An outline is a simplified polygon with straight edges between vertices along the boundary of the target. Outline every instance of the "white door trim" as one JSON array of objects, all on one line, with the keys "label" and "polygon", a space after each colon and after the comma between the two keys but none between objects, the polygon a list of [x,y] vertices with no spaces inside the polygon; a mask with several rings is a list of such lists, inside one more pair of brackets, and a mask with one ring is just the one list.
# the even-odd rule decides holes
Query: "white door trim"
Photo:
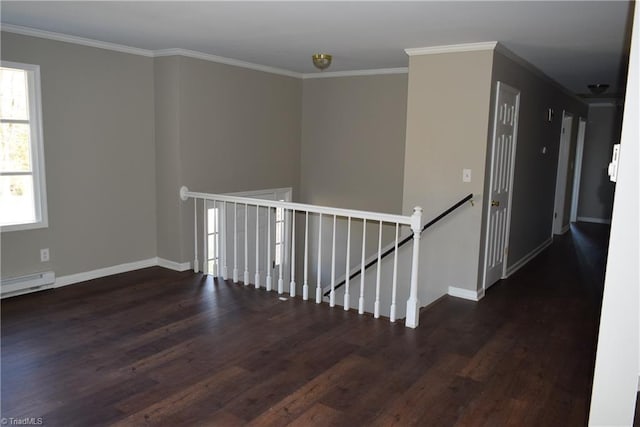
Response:
[{"label": "white door trim", "polygon": [[574,164],[574,173],[573,188],[571,208],[570,222],[577,222],[577,215],[579,198],[581,175],[581,171],[583,156],[586,127],[586,119],[582,117],[579,117],[578,122],[577,143]]}]

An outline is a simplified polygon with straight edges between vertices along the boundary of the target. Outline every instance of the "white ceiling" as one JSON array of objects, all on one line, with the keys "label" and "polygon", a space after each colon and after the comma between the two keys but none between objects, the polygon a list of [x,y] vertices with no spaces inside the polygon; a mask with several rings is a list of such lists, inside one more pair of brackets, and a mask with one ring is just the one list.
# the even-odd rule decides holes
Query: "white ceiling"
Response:
[{"label": "white ceiling", "polygon": [[406,67],[409,60],[403,49],[486,41],[498,41],[511,50],[575,93],[586,93],[588,83],[610,83],[610,93],[621,92],[626,73],[631,7],[629,1],[522,1],[372,2],[358,1],[346,2],[326,1],[253,2],[239,1],[217,2],[102,2],[86,1],[64,2],[27,2],[1,1],[1,22],[150,50],[180,48],[301,73],[315,72],[310,59],[311,54],[318,52],[332,53],[334,58],[330,71],[361,70]]}]

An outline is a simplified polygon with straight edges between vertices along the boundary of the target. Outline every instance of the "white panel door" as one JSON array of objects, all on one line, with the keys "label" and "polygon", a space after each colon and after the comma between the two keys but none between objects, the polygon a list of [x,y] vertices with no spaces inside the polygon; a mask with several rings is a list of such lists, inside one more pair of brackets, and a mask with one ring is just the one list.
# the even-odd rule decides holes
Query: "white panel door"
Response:
[{"label": "white panel door", "polygon": [[510,222],[510,209],[517,131],[517,125],[519,110],[519,91],[501,82],[497,82],[495,108],[494,112],[490,174],[490,185],[488,209],[488,224],[485,243],[484,278],[483,288],[487,288],[493,284],[505,275],[507,246]]},{"label": "white panel door", "polygon": [[554,208],[553,229],[552,234],[562,234],[568,230],[563,227],[564,212],[566,193],[568,169],[569,167],[569,156],[573,118],[571,114],[564,111],[563,117],[559,150]]}]

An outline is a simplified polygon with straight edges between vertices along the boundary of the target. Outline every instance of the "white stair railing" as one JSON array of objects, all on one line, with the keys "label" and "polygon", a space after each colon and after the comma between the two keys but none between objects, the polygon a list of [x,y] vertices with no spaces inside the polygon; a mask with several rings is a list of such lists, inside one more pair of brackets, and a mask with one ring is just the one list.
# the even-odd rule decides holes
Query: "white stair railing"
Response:
[{"label": "white stair railing", "polygon": [[[422,208],[415,207],[412,215],[408,216],[270,200],[189,191],[185,186],[179,190],[182,201],[194,199],[194,272],[200,272],[199,251],[202,258],[202,271],[214,275],[220,272],[225,280],[229,265],[233,265],[233,283],[239,282],[239,244],[243,243],[244,255],[242,259],[244,285],[249,286],[250,272],[249,242],[255,242],[254,287],[260,288],[260,264],[265,266],[265,288],[272,291],[273,252],[272,232],[283,227],[272,227],[271,222],[276,220],[276,210],[291,220],[285,222],[287,229],[282,235],[289,240],[279,248],[281,258],[288,258],[288,265],[281,260],[278,270],[278,293],[284,293],[284,273],[289,274],[289,296],[296,297],[296,255],[303,256],[302,299],[309,300],[309,289],[314,287],[311,279],[309,262],[311,241],[309,216],[318,217],[317,253],[316,303],[321,303],[323,294],[322,275],[322,216],[331,219],[330,307],[335,306],[336,263],[336,241],[346,245],[346,265],[348,270],[351,247],[357,248],[359,242],[352,242],[352,223],[362,221],[361,279],[359,289],[358,312],[363,314],[365,295],[369,291],[375,294],[373,317],[380,318],[381,261],[378,255],[375,289],[366,289],[364,278],[367,237],[367,224],[377,225],[377,250],[381,253],[383,226],[392,226],[395,233],[395,240],[393,244],[397,245],[401,228],[408,226],[413,234],[413,243],[410,267],[410,282],[402,284],[408,287],[409,295],[406,305],[405,325],[413,329],[419,325],[418,274]],[[398,283],[398,263],[396,258],[393,263],[392,279],[390,284],[392,297],[389,309],[391,322],[396,321],[396,299]],[[337,219],[346,220],[347,224],[346,236],[337,236]],[[213,218],[217,218],[215,225],[208,224],[208,208],[221,209]],[[198,209],[202,202],[202,239],[198,239]],[[344,310],[349,310],[349,282],[344,297]],[[297,253],[296,234],[304,237],[304,242],[297,242],[305,246]],[[296,214],[301,219],[300,224],[304,224],[304,230],[296,230]],[[260,224],[266,222],[266,236],[261,236]],[[255,214],[255,226],[250,226],[254,221],[249,222],[249,214]],[[233,248],[230,260],[227,248],[229,244]],[[261,253],[260,241],[267,243]],[[290,252],[281,257],[285,247]],[[216,249],[208,252],[208,245]],[[255,233],[250,239],[249,233]],[[227,230],[228,223],[231,229]]]}]

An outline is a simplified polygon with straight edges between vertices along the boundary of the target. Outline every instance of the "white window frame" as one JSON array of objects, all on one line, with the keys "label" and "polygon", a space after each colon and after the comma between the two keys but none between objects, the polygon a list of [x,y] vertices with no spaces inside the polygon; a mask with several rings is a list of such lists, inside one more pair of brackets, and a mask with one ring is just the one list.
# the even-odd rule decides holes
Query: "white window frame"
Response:
[{"label": "white window frame", "polygon": [[23,223],[0,226],[0,231],[4,232],[43,228],[48,227],[48,217],[46,187],[42,119],[40,69],[40,65],[29,64],[7,61],[0,61],[0,66],[8,68],[21,69],[27,72],[28,99],[31,149],[32,174],[33,180],[35,214],[36,220],[33,222]]}]

